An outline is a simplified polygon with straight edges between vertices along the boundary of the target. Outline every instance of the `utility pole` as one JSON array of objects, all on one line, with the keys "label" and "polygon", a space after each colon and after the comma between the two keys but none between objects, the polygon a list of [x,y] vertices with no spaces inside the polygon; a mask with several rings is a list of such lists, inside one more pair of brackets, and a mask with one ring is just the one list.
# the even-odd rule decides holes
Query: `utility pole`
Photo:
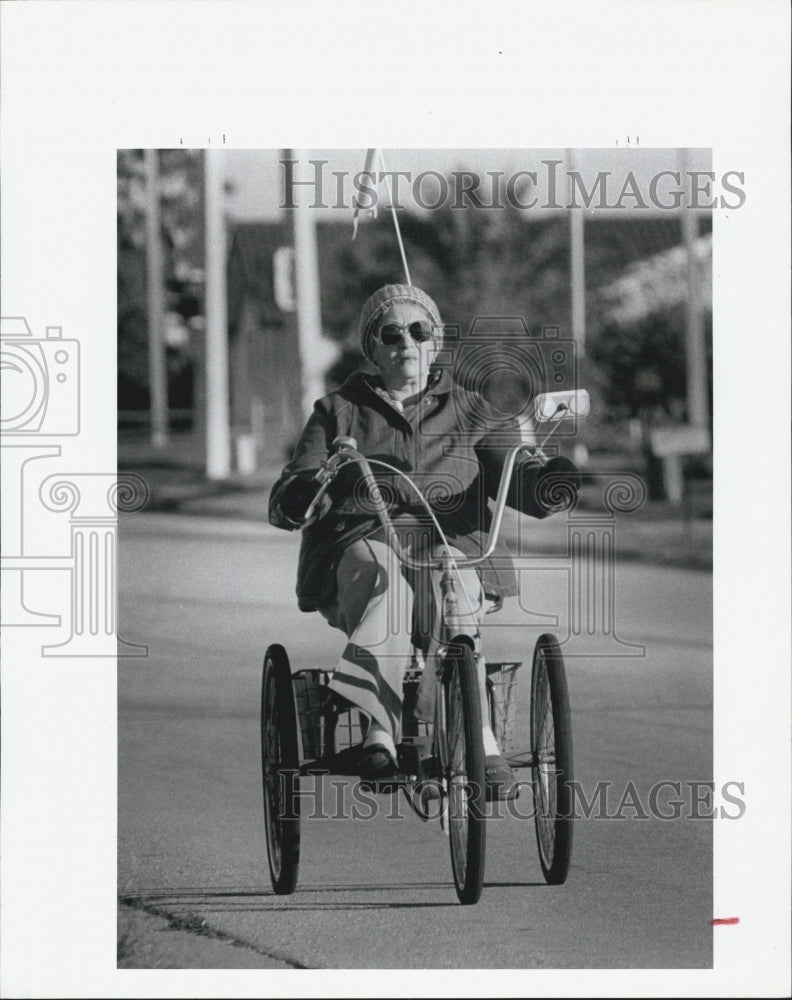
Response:
[{"label": "utility pole", "polygon": [[163,264],[158,175],[158,152],[154,149],[146,149],[144,153],[146,184],[146,250],[147,284],[148,360],[150,407],[150,432],[152,445],[156,448],[163,448],[168,442],[168,404],[166,359],[163,340],[164,316]]},{"label": "utility pole", "polygon": [[[687,425],[681,428],[666,429],[658,428],[652,434],[652,447],[655,455],[662,458],[665,495],[675,504],[681,504],[685,497],[683,456],[706,453],[710,448],[706,346],[699,269],[696,254],[696,245],[699,233],[697,216],[694,209],[687,204],[681,204],[679,211],[682,241],[685,248],[685,274],[686,284],[685,311],[685,334]],[[688,151],[682,148],[679,152],[680,173],[686,191],[689,166]]]},{"label": "utility pole", "polygon": [[224,207],[224,185],[223,152],[219,150],[204,150],[205,185],[205,255],[206,347],[205,351],[206,373],[206,474],[209,479],[223,479],[229,476],[231,468],[228,342],[227,326],[226,253],[226,223]]},{"label": "utility pole", "polygon": [[[583,358],[585,350],[586,314],[585,291],[585,254],[584,231],[584,208],[569,208],[570,218],[570,270],[572,333],[578,349],[578,357]],[[568,152],[568,167],[570,171],[574,169],[574,155],[571,148]]]},{"label": "utility pole", "polygon": [[[319,368],[320,352],[318,348],[322,328],[318,260],[314,216],[309,204],[310,193],[302,186],[295,185],[299,192],[295,196],[296,208],[292,210],[295,253],[295,270],[299,351],[301,363],[301,397],[303,417],[307,420],[311,414],[315,400],[324,394],[323,372]],[[308,151],[293,150],[291,156],[298,162],[294,165],[299,169],[300,163],[308,163]],[[290,158],[289,151],[285,151],[284,158]]]},{"label": "utility pole", "polygon": [[[682,237],[686,252],[686,278],[687,290],[685,311],[686,323],[685,339],[686,349],[687,401],[688,421],[690,425],[706,429],[709,424],[709,409],[705,334],[699,271],[696,256],[696,243],[699,233],[698,219],[692,207],[683,206],[681,214]],[[687,151],[682,150],[683,178],[687,178],[689,163]]]}]

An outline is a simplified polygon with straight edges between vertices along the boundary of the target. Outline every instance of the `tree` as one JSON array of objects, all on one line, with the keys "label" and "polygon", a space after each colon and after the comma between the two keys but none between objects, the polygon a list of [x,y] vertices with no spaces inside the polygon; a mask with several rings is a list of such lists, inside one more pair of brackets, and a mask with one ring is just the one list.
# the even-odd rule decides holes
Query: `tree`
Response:
[{"label": "tree", "polygon": [[[182,336],[166,346],[169,372],[169,397],[173,406],[190,406],[192,382],[190,334],[201,330],[203,283],[202,167],[200,150],[164,150],[159,152],[159,177],[162,235],[165,267],[166,310],[169,318],[169,330],[175,334],[181,326]],[[117,285],[118,409],[139,409],[148,406],[148,335],[146,297],[146,177],[142,150],[119,150],[117,161]]]},{"label": "tree", "polygon": [[[604,397],[614,416],[641,418],[651,424],[666,419],[681,420],[686,406],[686,362],[684,338],[685,320],[683,307],[676,306],[651,313],[632,323],[607,322],[589,339],[588,354],[604,375],[602,381]],[[711,314],[707,313],[707,329],[709,372],[712,368],[712,331]]]}]

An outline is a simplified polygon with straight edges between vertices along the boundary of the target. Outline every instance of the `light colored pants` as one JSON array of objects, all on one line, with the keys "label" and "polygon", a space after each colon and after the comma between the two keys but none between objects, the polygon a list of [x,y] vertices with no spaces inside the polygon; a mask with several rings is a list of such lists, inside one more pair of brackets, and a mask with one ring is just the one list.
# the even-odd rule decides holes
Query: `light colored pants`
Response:
[{"label": "light colored pants", "polygon": [[[349,639],[330,681],[330,688],[347,699],[392,735],[395,743],[401,740],[402,681],[413,654],[413,629],[425,636],[436,621],[432,592],[439,594],[439,571],[421,573],[403,568],[396,554],[388,545],[376,540],[362,540],[354,543],[346,550],[338,565],[336,575],[337,590],[335,600],[319,609],[330,624],[343,630]],[[465,569],[455,578],[459,612],[464,626],[461,631],[475,633],[483,614],[483,593],[478,575],[474,569]],[[484,677],[480,681],[483,714],[486,706]],[[454,557],[465,558],[461,552],[452,549]],[[423,575],[423,584],[417,579]]]}]

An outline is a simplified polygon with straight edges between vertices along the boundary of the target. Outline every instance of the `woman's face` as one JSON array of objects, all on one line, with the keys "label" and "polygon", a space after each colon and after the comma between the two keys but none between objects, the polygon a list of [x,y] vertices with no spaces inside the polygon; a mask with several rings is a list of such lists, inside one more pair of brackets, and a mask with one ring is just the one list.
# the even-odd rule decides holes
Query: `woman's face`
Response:
[{"label": "woman's face", "polygon": [[[415,380],[424,381],[439,349],[437,340],[433,337],[423,342],[415,341],[406,328],[412,323],[418,321],[431,324],[432,320],[424,309],[416,303],[408,302],[398,302],[390,305],[379,320],[371,349],[374,362],[379,370],[386,387],[396,387]],[[398,342],[392,345],[383,344],[379,337],[380,330],[388,324],[394,324],[402,328]]]}]

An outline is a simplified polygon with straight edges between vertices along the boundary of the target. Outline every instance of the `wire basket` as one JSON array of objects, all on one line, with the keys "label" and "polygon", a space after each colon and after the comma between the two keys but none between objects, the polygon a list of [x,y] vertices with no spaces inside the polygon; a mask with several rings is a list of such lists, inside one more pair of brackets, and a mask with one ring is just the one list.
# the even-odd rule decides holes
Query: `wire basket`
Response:
[{"label": "wire basket", "polygon": [[[362,743],[367,725],[365,717],[328,688],[330,673],[319,670],[304,670],[294,674],[292,679],[302,742],[303,760],[316,760],[333,758]],[[414,714],[422,672],[421,668],[409,668],[405,674],[403,686],[403,726],[402,743],[415,745],[423,749],[429,745],[431,733],[429,724],[416,718]]]},{"label": "wire basket", "polygon": [[492,728],[502,754],[508,754],[513,748],[516,711],[516,689],[517,671],[523,665],[521,661],[510,662],[486,662],[487,682],[487,690]]},{"label": "wire basket", "polygon": [[342,704],[327,686],[330,676],[325,670],[304,670],[292,676],[301,735],[304,759],[318,759],[332,756],[362,742],[363,735],[360,720],[360,713]]}]

